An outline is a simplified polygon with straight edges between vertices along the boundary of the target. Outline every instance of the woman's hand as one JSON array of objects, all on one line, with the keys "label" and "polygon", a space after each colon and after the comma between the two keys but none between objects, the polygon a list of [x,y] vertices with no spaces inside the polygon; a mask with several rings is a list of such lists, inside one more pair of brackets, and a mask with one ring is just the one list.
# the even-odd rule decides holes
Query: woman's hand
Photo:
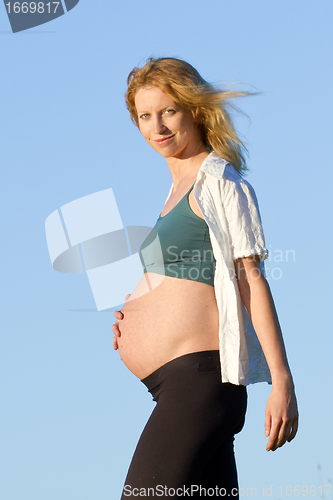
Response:
[{"label": "woman's hand", "polygon": [[[119,327],[119,321],[123,319],[124,318],[124,314],[120,311],[115,311],[114,314],[115,319],[116,317],[116,321],[112,326],[112,330],[114,334],[113,343],[113,349],[116,350],[118,349],[118,339],[121,335],[121,333]],[[125,297],[125,301],[127,301],[131,294],[127,294]]]},{"label": "woman's hand", "polygon": [[295,437],[298,427],[298,414],[297,403],[294,388],[292,381],[289,378],[286,382],[282,382],[277,386],[273,386],[272,390],[268,399],[265,412],[265,436],[269,436],[269,438],[266,449],[268,451],[274,451],[278,448],[283,446],[287,440],[289,442]]}]

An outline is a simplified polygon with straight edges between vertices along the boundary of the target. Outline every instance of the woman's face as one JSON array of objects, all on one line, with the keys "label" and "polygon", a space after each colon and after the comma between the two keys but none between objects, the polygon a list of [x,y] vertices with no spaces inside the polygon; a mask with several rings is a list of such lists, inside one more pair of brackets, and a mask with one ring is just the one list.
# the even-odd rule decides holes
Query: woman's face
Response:
[{"label": "woman's face", "polygon": [[139,129],[149,145],[165,158],[187,158],[205,149],[203,144],[196,124],[190,111],[179,106],[170,96],[166,94],[158,87],[151,87],[147,88],[141,88],[136,92],[135,100]]}]

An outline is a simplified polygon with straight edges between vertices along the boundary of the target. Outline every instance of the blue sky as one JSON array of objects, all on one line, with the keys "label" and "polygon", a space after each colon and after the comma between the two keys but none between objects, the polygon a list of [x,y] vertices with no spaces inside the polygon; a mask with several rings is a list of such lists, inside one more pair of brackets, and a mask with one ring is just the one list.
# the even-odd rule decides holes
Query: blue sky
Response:
[{"label": "blue sky", "polygon": [[[72,11],[47,24],[12,35],[4,6],[0,11],[1,121],[2,292],[0,386],[1,467],[0,497],[5,500],[102,500],[119,498],[131,456],[141,431],[154,405],[143,384],[126,369],[112,348],[112,312],[74,311],[96,307],[86,275],[60,274],[52,269],[46,244],[44,224],[47,217],[59,207],[78,198],[111,187],[114,192],[124,225],[153,225],[162,208],[172,180],[165,161],[148,147],[130,120],[123,100],[128,72],[151,56],[173,56],[183,58],[195,66],[206,80],[221,84],[236,82],[252,86],[263,94],[240,100],[238,106],[252,118],[236,117],[236,124],[250,152],[248,179],[258,196],[270,259],[265,266],[278,311],[296,386],[300,413],[300,429],[296,440],[273,453],[265,452],[264,411],[270,388],[266,383],[250,386],[247,424],[235,441],[240,486],[248,497],[247,488],[257,488],[257,498],[270,486],[273,499],[287,498],[291,485],[293,496],[297,496],[297,485],[302,488],[300,496],[319,496],[323,484],[323,498],[333,477],[331,417],[332,413],[332,388],[331,263],[332,163],[330,150],[332,101],[332,3],[327,0],[228,0],[145,2],[94,2],[81,0]],[[333,485],[326,498],[333,497]]]}]

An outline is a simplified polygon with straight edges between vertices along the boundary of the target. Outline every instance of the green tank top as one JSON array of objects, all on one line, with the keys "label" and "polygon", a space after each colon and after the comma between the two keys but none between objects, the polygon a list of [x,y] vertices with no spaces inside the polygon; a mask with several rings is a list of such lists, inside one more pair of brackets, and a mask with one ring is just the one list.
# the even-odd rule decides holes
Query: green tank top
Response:
[{"label": "green tank top", "polygon": [[195,214],[189,206],[188,196],[193,187],[194,183],[186,194],[168,214],[158,218],[154,227],[141,246],[139,255],[144,268],[144,272],[152,272],[180,279],[186,279],[206,283],[214,287],[215,259],[210,239],[208,226],[205,220]]}]

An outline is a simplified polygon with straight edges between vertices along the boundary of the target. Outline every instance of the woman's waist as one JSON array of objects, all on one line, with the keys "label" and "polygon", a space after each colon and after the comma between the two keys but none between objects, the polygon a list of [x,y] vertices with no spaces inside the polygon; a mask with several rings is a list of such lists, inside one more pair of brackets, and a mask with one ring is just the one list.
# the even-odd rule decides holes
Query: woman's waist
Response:
[{"label": "woman's waist", "polygon": [[201,306],[206,307],[209,305],[217,307],[214,286],[192,279],[170,276],[159,273],[151,272],[145,272],[138,283],[124,307],[129,308],[144,308],[149,306],[162,304],[166,307],[172,307],[176,304],[181,304],[188,305],[193,309]]},{"label": "woman's waist", "polygon": [[203,283],[214,287],[215,262],[208,262],[188,260],[180,260],[176,261],[165,261],[163,265],[156,263],[150,264],[145,267],[145,273],[153,273],[184,280],[190,280],[190,281]]},{"label": "woman's waist", "polygon": [[217,329],[208,328],[208,331],[198,330],[179,331],[175,324],[173,328],[167,329],[135,328],[131,329],[126,327],[122,329],[118,344],[120,357],[124,363],[138,378],[142,379],[167,363],[189,353],[213,350],[219,351],[219,341]]},{"label": "woman's waist", "polygon": [[146,386],[150,392],[160,384],[164,382],[165,379],[169,378],[169,374],[176,372],[176,376],[182,376],[183,371],[188,372],[189,370],[208,373],[216,372],[220,373],[221,369],[220,360],[220,354],[218,349],[212,350],[194,351],[174,358],[161,366],[142,380],[141,380]]}]

